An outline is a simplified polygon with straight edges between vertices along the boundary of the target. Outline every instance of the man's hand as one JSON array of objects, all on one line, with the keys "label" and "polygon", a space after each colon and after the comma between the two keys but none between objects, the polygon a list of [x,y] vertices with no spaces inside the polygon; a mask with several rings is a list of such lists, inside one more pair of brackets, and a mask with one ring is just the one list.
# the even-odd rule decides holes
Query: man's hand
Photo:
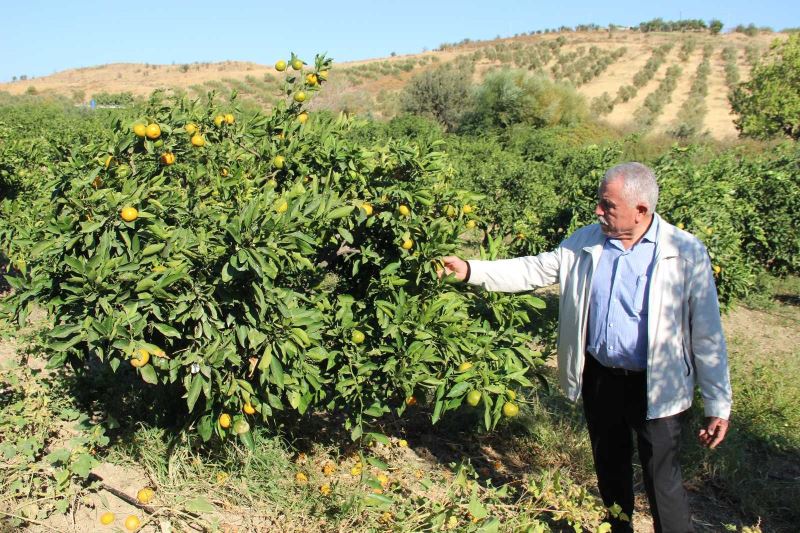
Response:
[{"label": "man's hand", "polygon": [[438,278],[441,278],[445,275],[454,274],[456,279],[459,281],[463,281],[466,277],[468,270],[468,266],[465,261],[455,256],[446,256],[441,259],[441,262],[444,268],[437,271]]},{"label": "man's hand", "polygon": [[698,436],[700,443],[704,446],[713,449],[723,441],[727,433],[729,422],[724,419],[716,417],[707,417],[706,422],[706,427],[700,429]]}]

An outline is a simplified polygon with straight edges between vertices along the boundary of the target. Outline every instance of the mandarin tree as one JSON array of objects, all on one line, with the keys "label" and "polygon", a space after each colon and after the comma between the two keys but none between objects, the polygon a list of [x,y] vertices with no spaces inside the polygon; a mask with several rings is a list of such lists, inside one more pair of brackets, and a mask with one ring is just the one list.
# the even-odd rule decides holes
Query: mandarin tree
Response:
[{"label": "mandarin tree", "polygon": [[[541,358],[526,347],[533,340],[525,328],[542,302],[534,297],[483,296],[457,290],[438,278],[436,258],[456,252],[465,223],[477,215],[459,210],[448,217],[447,206],[475,205],[477,198],[450,186],[450,172],[438,140],[423,144],[400,141],[367,144],[350,140],[359,122],[351,118],[317,116],[304,107],[324,87],[331,61],[321,55],[309,66],[291,54],[292,69],[284,69],[284,98],[271,112],[244,115],[233,101],[221,107],[211,95],[203,101],[154,95],[138,117],[118,122],[109,139],[75,147],[60,169],[57,188],[41,213],[43,224],[18,228],[17,234],[29,244],[27,266],[9,280],[15,290],[10,302],[21,323],[35,303],[46,308],[55,325],[47,335],[51,367],[66,364],[89,369],[89,359],[185,400],[181,420],[205,439],[236,435],[251,447],[250,423],[322,410],[343,414],[354,439],[360,437],[367,422],[389,412],[403,414],[409,397],[430,398],[433,421],[461,405],[470,390],[481,390],[485,426],[490,429],[501,419],[508,386],[531,386],[527,373]],[[144,137],[133,131],[137,124],[148,124]],[[175,155],[166,165],[162,153]]]}]

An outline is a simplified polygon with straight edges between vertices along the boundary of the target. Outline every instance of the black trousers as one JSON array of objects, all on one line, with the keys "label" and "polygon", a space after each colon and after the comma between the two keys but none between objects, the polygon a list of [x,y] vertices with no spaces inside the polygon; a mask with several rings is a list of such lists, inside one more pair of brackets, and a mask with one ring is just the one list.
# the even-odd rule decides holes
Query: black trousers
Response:
[{"label": "black trousers", "polygon": [[[679,457],[681,426],[680,415],[651,420],[646,420],[647,400],[645,373],[624,373],[605,367],[587,353],[584,369],[582,390],[584,410],[591,442],[599,491],[605,506],[619,505],[627,516],[632,518],[634,503],[632,455],[633,451],[632,433],[636,434],[638,451],[656,533],[684,533],[693,531],[686,492],[683,486]],[[631,522],[611,519],[614,531],[632,531]]]}]

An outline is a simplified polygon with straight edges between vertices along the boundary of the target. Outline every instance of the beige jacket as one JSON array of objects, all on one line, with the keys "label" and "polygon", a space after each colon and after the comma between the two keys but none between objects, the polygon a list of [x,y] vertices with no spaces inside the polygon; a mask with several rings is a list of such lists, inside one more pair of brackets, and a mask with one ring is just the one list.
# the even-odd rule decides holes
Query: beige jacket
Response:
[{"label": "beige jacket", "polygon": [[[648,401],[647,418],[652,419],[673,415],[688,409],[692,404],[695,382],[699,385],[706,415],[729,419],[732,400],[725,339],[722,330],[717,292],[707,251],[696,237],[660,219],[649,293],[647,376]],[[558,363],[560,383],[567,396],[575,402],[580,396],[587,334],[589,301],[592,278],[606,239],[597,223],[580,229],[567,238],[555,251],[514,259],[491,261],[469,260],[471,272],[468,282],[491,291],[518,292],[560,283],[558,346]]]}]

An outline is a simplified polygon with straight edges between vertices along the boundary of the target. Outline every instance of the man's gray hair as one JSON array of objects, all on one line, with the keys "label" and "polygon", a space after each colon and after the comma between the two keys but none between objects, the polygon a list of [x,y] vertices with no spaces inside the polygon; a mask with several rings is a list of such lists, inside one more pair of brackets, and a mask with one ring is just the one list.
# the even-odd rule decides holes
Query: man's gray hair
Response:
[{"label": "man's gray hair", "polygon": [[643,164],[636,162],[618,164],[607,171],[601,183],[600,187],[618,179],[623,179],[623,194],[632,207],[639,203],[647,204],[648,210],[647,214],[654,213],[658,201],[659,189],[653,170]]}]

